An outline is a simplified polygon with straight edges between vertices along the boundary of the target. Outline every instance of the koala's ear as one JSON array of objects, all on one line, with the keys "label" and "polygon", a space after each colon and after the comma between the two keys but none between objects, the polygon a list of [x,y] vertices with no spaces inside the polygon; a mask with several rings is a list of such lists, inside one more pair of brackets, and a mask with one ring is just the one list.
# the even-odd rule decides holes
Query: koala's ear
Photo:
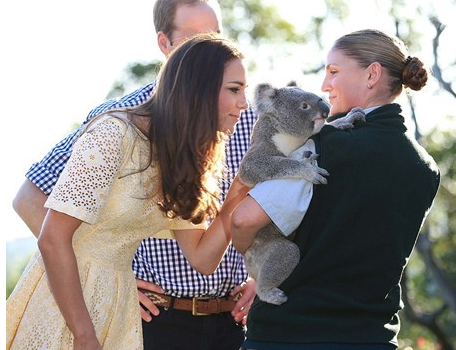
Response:
[{"label": "koala's ear", "polygon": [[257,98],[272,98],[276,95],[277,91],[277,89],[276,89],[269,84],[267,83],[262,83],[264,84],[260,84],[256,87],[255,94]]},{"label": "koala's ear", "polygon": [[271,112],[273,108],[273,99],[277,94],[278,90],[267,83],[263,83],[258,85],[255,90],[254,99],[254,104],[256,109],[259,114]]}]

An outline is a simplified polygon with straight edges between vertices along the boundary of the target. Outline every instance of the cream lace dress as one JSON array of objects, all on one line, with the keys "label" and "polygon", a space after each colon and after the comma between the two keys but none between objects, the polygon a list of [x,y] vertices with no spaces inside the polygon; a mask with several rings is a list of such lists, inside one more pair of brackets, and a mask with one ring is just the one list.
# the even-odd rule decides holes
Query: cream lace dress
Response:
[{"label": "cream lace dress", "polygon": [[[135,281],[131,266],[135,251],[142,239],[152,236],[164,238],[172,238],[172,229],[203,228],[182,220],[169,219],[160,211],[151,196],[157,185],[157,175],[154,167],[148,167],[146,171],[138,173],[133,172],[149,162],[149,142],[137,128],[123,119],[122,115],[97,117],[75,144],[73,153],[57,184],[46,203],[46,207],[68,214],[83,221],[73,237],[73,246],[76,254],[84,297],[98,337],[104,350],[117,350],[143,349],[141,321]],[[35,349],[73,349],[73,338],[49,288],[41,256],[38,252],[31,260],[6,303],[6,349],[30,350]]]}]

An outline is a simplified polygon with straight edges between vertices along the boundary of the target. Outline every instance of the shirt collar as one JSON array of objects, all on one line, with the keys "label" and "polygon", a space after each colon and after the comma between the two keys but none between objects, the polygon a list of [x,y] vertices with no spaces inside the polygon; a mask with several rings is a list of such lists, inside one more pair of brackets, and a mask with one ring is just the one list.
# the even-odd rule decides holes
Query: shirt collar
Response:
[{"label": "shirt collar", "polygon": [[381,106],[373,106],[375,107],[371,107],[364,109],[364,113],[367,114],[380,107]]}]

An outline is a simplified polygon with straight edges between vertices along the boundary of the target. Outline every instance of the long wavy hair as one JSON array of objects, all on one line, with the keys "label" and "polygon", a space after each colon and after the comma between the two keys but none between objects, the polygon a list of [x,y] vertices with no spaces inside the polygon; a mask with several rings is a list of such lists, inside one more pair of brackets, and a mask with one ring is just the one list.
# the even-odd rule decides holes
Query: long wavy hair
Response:
[{"label": "long wavy hair", "polygon": [[210,34],[200,34],[189,39],[173,51],[160,71],[156,89],[150,99],[143,104],[127,110],[131,117],[150,117],[148,136],[151,143],[151,162],[159,169],[161,184],[161,198],[158,206],[170,218],[178,217],[198,223],[211,218],[218,213],[219,203],[219,184],[224,164],[225,136],[218,131],[218,119],[219,111],[218,100],[226,64],[232,60],[244,58],[241,52],[229,41]]}]

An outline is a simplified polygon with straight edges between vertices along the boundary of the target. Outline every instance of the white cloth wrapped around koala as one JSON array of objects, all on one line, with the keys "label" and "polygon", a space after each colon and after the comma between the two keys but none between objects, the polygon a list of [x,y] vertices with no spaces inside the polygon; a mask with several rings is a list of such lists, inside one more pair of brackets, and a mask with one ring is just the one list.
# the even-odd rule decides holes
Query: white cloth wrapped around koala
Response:
[{"label": "white cloth wrapped around koala", "polygon": [[[271,219],[273,223],[283,235],[288,236],[295,231],[301,222],[309,206],[313,193],[313,184],[307,180],[301,179],[276,179],[265,181],[257,184],[249,191],[249,195],[258,203]],[[313,140],[309,139],[305,144],[291,153],[289,156],[295,159],[300,159],[304,158],[304,153],[308,151],[315,153],[315,144]]]}]

